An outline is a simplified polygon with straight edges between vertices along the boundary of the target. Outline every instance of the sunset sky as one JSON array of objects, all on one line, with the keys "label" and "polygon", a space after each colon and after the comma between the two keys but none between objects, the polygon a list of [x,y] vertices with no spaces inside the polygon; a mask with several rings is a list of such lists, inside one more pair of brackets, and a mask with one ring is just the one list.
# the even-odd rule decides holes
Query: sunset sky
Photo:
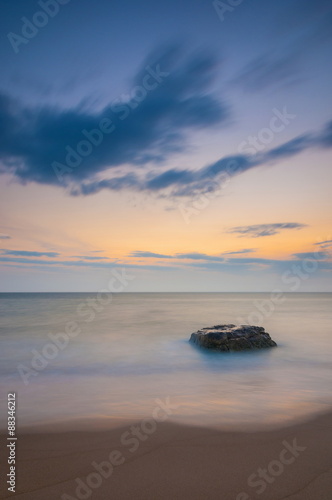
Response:
[{"label": "sunset sky", "polygon": [[42,0],[1,0],[0,85],[0,291],[97,291],[106,287],[113,269],[125,269],[133,278],[123,291],[269,291],[277,288],[287,292],[332,291],[332,209],[331,190],[332,114],[331,97],[332,1],[320,0],[253,0],[214,2],[203,0],[136,1]]}]

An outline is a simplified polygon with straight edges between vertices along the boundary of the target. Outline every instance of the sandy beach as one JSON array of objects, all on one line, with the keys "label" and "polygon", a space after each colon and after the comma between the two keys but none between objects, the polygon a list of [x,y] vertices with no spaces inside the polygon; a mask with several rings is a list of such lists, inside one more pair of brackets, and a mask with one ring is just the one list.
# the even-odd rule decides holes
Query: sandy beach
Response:
[{"label": "sandy beach", "polygon": [[[148,420],[100,431],[87,430],[68,431],[52,428],[49,432],[26,429],[18,435],[17,454],[17,486],[15,494],[2,489],[0,498],[12,498],[26,500],[68,500],[89,498],[100,500],[212,499],[237,500],[261,499],[266,500],[330,500],[332,488],[332,413],[326,413],[308,421],[295,424],[284,428],[254,432],[226,431],[203,427],[184,426],[167,422],[157,422],[154,427]],[[98,428],[98,421],[89,428]],[[1,437],[2,443],[6,437],[3,433]]]}]

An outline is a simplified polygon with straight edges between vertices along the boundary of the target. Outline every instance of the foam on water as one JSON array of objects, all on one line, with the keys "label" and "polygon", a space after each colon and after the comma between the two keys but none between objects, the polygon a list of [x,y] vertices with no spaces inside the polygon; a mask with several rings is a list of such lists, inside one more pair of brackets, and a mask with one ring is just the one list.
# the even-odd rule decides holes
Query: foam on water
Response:
[{"label": "foam on water", "polygon": [[[94,320],[87,322],[87,316],[79,315],[77,307],[89,297],[95,299],[95,294],[0,294],[1,329],[0,382],[2,394],[12,391],[18,392],[20,425],[38,424],[82,418],[134,418],[152,415],[156,399],[169,398],[176,408],[171,418],[184,422],[204,424],[275,422],[285,421],[332,407],[331,379],[332,367],[332,294],[285,294],[283,302],[278,304],[273,312],[255,323],[264,327],[278,345],[276,349],[237,353],[218,353],[202,351],[188,342],[191,333],[203,327],[214,324],[239,323],[238,318],[248,318],[250,314],[257,311],[256,304],[269,300],[269,294],[120,294],[113,296],[112,302],[95,312]],[[50,341],[49,335],[64,331],[66,323],[76,321],[82,330],[41,370],[34,370],[25,386],[18,372],[19,365],[32,369],[31,363],[36,351],[40,352]]]}]

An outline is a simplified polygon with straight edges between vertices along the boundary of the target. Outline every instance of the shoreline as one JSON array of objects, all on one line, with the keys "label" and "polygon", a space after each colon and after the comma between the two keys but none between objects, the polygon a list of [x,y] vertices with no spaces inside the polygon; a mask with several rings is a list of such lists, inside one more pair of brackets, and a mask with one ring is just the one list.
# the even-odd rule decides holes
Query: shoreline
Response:
[{"label": "shoreline", "polygon": [[[310,412],[290,416],[286,419],[272,421],[263,419],[254,421],[237,420],[232,423],[224,421],[217,424],[210,420],[200,420],[200,415],[194,415],[191,419],[187,416],[171,416],[166,420],[171,424],[186,427],[191,427],[204,428],[224,432],[255,433],[281,430],[286,428],[311,422],[317,418],[332,414],[332,404],[326,404],[326,409],[322,409],[321,406]],[[143,420],[151,418],[151,415],[141,413],[133,417],[91,417],[66,419],[59,421],[59,419],[45,423],[23,424],[18,423],[18,430],[21,435],[26,434],[38,434],[49,433],[54,434],[70,432],[96,432],[101,431],[105,432],[120,429],[126,426],[134,425]],[[6,429],[0,427],[0,436],[6,433]]]},{"label": "shoreline", "polygon": [[[90,425],[90,429],[70,431],[63,428],[34,431],[27,428],[18,432],[17,461],[17,488],[15,493],[8,492],[1,481],[1,498],[17,498],[21,500],[39,500],[91,498],[97,500],[115,500],[198,499],[248,500],[258,498],[266,500],[329,500],[332,489],[332,410],[291,425],[270,429],[264,427],[259,431],[219,429],[204,426],[200,427],[160,420],[154,429],[147,421],[124,422],[119,426],[103,429]],[[6,436],[1,431],[1,439],[3,443]],[[4,446],[0,448],[3,455]]]}]

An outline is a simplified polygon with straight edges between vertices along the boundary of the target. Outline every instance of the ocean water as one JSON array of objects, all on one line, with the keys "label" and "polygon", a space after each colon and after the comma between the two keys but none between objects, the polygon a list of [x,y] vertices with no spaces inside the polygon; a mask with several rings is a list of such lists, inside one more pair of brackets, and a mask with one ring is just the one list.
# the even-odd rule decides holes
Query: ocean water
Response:
[{"label": "ocean water", "polygon": [[[171,405],[169,418],[179,422],[203,425],[271,424],[290,421],[332,408],[332,294],[285,294],[273,303],[270,294],[224,293],[128,293],[99,296],[95,294],[0,294],[1,342],[0,386],[2,404],[6,399],[8,391],[18,393],[18,426],[49,424],[95,418],[104,423],[152,416],[158,400]],[[273,349],[239,353],[213,353],[200,350],[188,342],[191,333],[202,327],[222,323],[249,323],[264,326],[279,346]],[[5,427],[6,412],[1,412],[1,427]],[[55,347],[54,339],[63,343]],[[71,337],[61,335],[66,330]]]}]

